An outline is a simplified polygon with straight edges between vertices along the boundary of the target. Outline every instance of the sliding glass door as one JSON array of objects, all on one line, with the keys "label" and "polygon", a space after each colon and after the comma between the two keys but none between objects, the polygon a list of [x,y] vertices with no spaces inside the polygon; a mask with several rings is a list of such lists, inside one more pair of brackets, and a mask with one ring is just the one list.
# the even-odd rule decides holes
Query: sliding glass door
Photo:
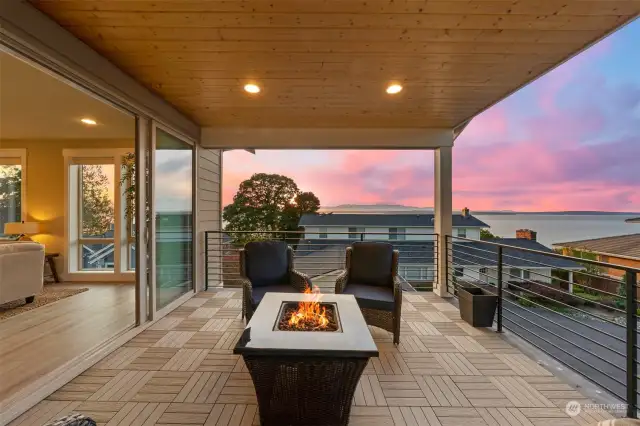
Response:
[{"label": "sliding glass door", "polygon": [[156,309],[160,309],[187,292],[193,290],[193,195],[194,149],[192,145],[178,138],[159,127],[155,127],[155,144],[153,174],[153,190],[154,194],[153,211],[155,246],[155,297]]}]

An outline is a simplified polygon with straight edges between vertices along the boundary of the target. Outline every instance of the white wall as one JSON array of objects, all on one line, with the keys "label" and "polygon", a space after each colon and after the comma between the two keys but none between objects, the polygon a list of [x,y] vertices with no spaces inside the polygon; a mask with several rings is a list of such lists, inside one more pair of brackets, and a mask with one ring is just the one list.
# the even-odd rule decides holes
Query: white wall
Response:
[{"label": "white wall", "polygon": [[[319,239],[319,233],[321,227],[327,230],[327,239],[348,239],[349,227],[328,227],[306,226],[305,231],[304,238],[309,239]],[[434,227],[405,227],[405,241],[434,241]],[[360,230],[361,228],[366,233],[365,240],[389,240],[389,227],[356,227]],[[480,240],[480,228],[467,228],[467,238]],[[457,228],[454,228],[454,235],[457,235]]]},{"label": "white wall", "polygon": [[[205,231],[219,231],[221,227],[221,178],[222,156],[220,150],[202,148],[198,146],[197,171],[197,247],[197,261],[196,290],[204,290],[206,262],[205,255]],[[210,240],[214,243],[209,247],[209,259],[216,259],[219,254],[219,236]],[[215,261],[209,268],[210,278],[219,280],[222,275],[217,269]],[[210,286],[218,285],[220,283],[211,281]]]}]

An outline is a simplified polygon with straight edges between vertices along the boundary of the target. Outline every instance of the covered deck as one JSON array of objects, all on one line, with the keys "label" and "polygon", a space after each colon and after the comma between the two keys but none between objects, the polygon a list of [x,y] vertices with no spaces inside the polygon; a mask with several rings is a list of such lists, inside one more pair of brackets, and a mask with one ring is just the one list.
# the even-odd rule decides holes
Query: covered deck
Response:
[{"label": "covered deck", "polygon": [[[588,398],[490,329],[476,329],[463,322],[456,307],[433,293],[404,292],[401,344],[395,348],[387,331],[370,327],[381,356],[369,362],[357,388],[353,403],[350,425],[443,425],[593,425],[611,415],[583,409],[572,418],[564,412],[567,402],[593,403]],[[11,423],[11,426],[39,425],[72,411],[90,415],[100,425],[118,426],[133,425],[259,425],[256,397],[251,379],[241,358],[231,353],[245,325],[240,317],[241,290],[216,289],[200,293],[160,320]]]}]

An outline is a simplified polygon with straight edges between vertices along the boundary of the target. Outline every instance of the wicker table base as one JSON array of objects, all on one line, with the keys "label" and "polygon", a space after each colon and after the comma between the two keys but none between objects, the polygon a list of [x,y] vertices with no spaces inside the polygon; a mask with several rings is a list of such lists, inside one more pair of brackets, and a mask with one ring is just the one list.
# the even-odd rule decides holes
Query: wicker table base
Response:
[{"label": "wicker table base", "polygon": [[368,362],[368,358],[312,357],[280,356],[275,354],[270,356],[261,356],[247,355],[243,356],[255,386],[262,426],[284,426],[288,425],[323,426],[340,426],[348,424],[351,405],[356,387],[362,373]]}]

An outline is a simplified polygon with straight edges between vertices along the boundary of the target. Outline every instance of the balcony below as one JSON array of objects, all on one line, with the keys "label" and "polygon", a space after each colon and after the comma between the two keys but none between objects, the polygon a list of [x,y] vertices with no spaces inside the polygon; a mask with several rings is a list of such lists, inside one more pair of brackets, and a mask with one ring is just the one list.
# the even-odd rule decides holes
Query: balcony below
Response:
[{"label": "balcony below", "polygon": [[[430,292],[404,292],[401,343],[395,348],[387,331],[370,327],[381,356],[370,361],[357,388],[351,415],[351,425],[591,425],[611,416],[607,413],[582,409],[578,416],[570,417],[564,412],[568,401],[593,402],[515,347],[491,329],[476,329],[461,321],[456,306]],[[198,294],[63,387],[10,424],[14,426],[39,425],[72,411],[89,415],[102,425],[259,425],[259,418],[253,385],[242,359],[231,351],[245,326],[241,316],[241,289],[213,289]]]}]

